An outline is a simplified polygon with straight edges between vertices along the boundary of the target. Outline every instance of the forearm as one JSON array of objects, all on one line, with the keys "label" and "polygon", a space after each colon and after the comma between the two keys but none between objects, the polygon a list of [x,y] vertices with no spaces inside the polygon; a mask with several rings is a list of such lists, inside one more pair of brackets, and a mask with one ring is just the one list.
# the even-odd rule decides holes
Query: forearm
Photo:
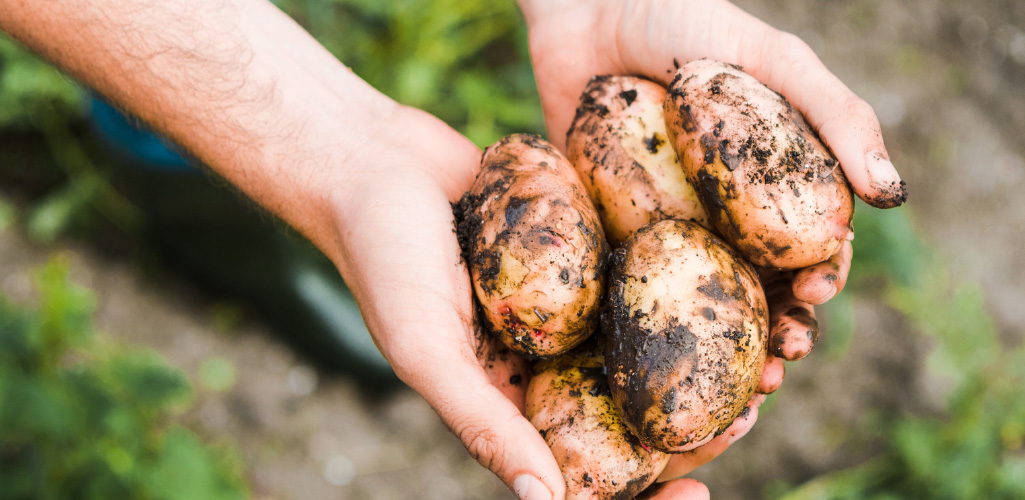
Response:
[{"label": "forearm", "polygon": [[[155,128],[169,136],[264,207],[284,219],[328,253],[339,247],[332,220],[337,214],[336,201],[361,169],[375,168],[375,156],[411,122],[403,117],[410,112],[361,81],[284,14],[264,0],[0,0],[0,27]],[[465,144],[440,122],[425,120],[429,125],[407,132],[425,136],[424,141],[453,142],[465,151]]]}]

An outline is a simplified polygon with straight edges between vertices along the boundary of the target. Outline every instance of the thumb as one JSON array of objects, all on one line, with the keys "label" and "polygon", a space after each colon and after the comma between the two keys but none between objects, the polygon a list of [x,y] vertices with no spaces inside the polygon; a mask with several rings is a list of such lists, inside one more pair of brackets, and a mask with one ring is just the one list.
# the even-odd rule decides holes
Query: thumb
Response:
[{"label": "thumb", "polygon": [[565,485],[560,469],[548,446],[530,422],[525,418],[516,405],[488,380],[487,376],[474,357],[464,357],[458,365],[430,363],[421,374],[420,383],[413,381],[412,385],[435,410],[446,424],[459,438],[472,457],[495,474],[523,500],[547,500],[565,498]]},{"label": "thumb", "polygon": [[809,46],[793,34],[771,30],[764,38],[759,51],[752,51],[745,61],[742,57],[740,63],[751,71],[754,76],[787,97],[803,114],[836,156],[855,193],[870,205],[880,208],[889,208],[901,205],[907,198],[907,187],[890,160],[882,139],[880,125],[872,107],[856,95],[828,70]]}]

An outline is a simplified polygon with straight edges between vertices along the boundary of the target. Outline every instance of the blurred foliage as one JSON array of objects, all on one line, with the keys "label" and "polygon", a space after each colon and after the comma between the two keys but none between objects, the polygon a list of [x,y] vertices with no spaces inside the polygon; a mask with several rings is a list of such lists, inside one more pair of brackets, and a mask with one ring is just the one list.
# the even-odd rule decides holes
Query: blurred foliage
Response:
[{"label": "blurred foliage", "polygon": [[66,120],[72,120],[81,116],[83,95],[81,90],[56,69],[33,56],[6,37],[0,36],[0,129],[20,128],[25,129],[37,127],[39,117],[50,114],[55,114]]},{"label": "blurred foliage", "polygon": [[856,216],[855,267],[861,278],[851,286],[868,291],[884,290],[886,302],[906,317],[918,333],[931,337],[935,346],[926,362],[933,381],[946,384],[945,415],[882,415],[880,424],[883,452],[859,466],[824,475],[778,497],[784,500],[929,499],[1025,499],[1025,370],[1025,345],[1006,346],[985,306],[981,291],[976,287],[956,284],[943,271],[943,263],[917,238],[905,210],[878,211],[861,207]]},{"label": "blurred foliage", "polygon": [[543,119],[527,51],[526,28],[514,2],[506,0],[398,0],[387,2],[372,0],[282,0],[277,4],[306,28],[337,57],[373,86],[401,103],[423,109],[440,118],[483,147],[512,132],[543,133]]},{"label": "blurred foliage", "polygon": [[168,366],[154,354],[125,351],[96,340],[92,324],[93,298],[89,292],[67,282],[67,265],[55,260],[37,274],[38,307],[31,309],[17,308],[0,295],[0,499],[240,499],[248,497],[239,461],[229,448],[206,445],[193,433],[168,421],[187,406],[192,392],[184,374]]},{"label": "blurred foliage", "polygon": [[85,111],[85,93],[57,70],[5,37],[0,36],[0,149],[5,150],[0,166],[0,178],[16,178],[25,174],[26,162],[19,161],[19,149],[29,147],[19,141],[15,145],[2,140],[6,135],[31,134],[49,155],[45,164],[66,180],[47,187],[44,193],[27,208],[25,215],[27,234],[37,242],[49,243],[75,226],[84,228],[94,226],[98,217],[125,231],[135,231],[140,223],[140,214],[109,183],[104,169],[97,165],[96,154],[90,151],[91,141],[78,130]]}]

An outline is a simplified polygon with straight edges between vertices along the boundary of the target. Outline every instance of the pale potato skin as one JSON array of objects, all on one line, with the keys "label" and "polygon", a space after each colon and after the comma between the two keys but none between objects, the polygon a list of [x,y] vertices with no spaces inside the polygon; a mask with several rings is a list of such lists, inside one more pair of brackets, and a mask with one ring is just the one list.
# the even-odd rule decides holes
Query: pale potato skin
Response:
[{"label": "pale potato skin", "polygon": [[527,391],[526,416],[545,439],[561,468],[567,487],[566,500],[593,500],[632,499],[655,480],[670,460],[669,455],[644,446],[626,427],[610,397],[601,350],[596,346],[537,363]]},{"label": "pale potato skin", "polygon": [[596,212],[572,166],[554,147],[536,136],[514,134],[485,149],[479,176],[457,206],[457,233],[469,268],[476,297],[492,330],[510,349],[529,358],[549,357],[567,351],[587,338],[597,326],[599,300],[604,288],[604,273],[608,247]]},{"label": "pale potato skin", "polygon": [[691,221],[666,220],[643,227],[614,252],[610,261],[608,298],[602,318],[609,383],[614,400],[630,430],[648,446],[673,454],[697,448],[725,430],[741,413],[757,388],[765,362],[769,328],[766,300],[755,269],[718,237]]},{"label": "pale potato skin", "polygon": [[660,85],[642,78],[627,76],[597,76],[592,78],[582,94],[575,118],[567,136],[567,156],[578,172],[598,210],[609,243],[614,247],[642,226],[655,221],[672,218],[694,220],[707,226],[707,216],[694,190],[687,181],[676,153],[669,143],[662,110],[667,91]]},{"label": "pale potato skin", "polygon": [[853,215],[853,196],[838,162],[799,113],[781,96],[735,66],[704,59],[690,62],[680,67],[671,84],[664,107],[667,130],[690,182],[696,190],[715,229],[751,262],[767,268],[796,269],[822,262],[838,251],[850,229]]}]

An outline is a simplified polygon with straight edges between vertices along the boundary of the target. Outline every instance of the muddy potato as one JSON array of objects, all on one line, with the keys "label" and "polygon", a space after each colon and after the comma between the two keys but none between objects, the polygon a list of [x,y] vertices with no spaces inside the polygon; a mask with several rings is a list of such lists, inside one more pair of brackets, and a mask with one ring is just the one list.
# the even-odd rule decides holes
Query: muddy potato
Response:
[{"label": "muddy potato", "polygon": [[609,243],[614,247],[646,223],[670,218],[694,220],[707,225],[707,217],[694,190],[687,181],[676,153],[670,145],[663,114],[666,91],[662,86],[642,78],[625,76],[595,76],[585,89],[567,138],[567,156],[577,170],[598,210]]},{"label": "muddy potato", "polygon": [[527,392],[526,416],[545,439],[559,464],[567,485],[566,500],[595,499],[632,499],[654,481],[668,463],[670,455],[646,447],[628,431],[611,399],[600,348],[592,347],[536,364]]},{"label": "muddy potato", "polygon": [[850,229],[853,212],[853,196],[837,161],[800,114],[781,96],[735,66],[709,60],[696,60],[682,66],[672,81],[665,104],[665,119],[672,143],[680,157],[688,179],[695,188],[716,230],[754,264],[770,268],[797,269],[826,260],[839,249]]},{"label": "muddy potato", "polygon": [[459,202],[457,231],[470,271],[475,294],[492,329],[509,348],[530,358],[553,356],[566,351],[587,338],[598,324],[598,301],[604,289],[604,269],[608,248],[595,210],[571,165],[553,146],[534,136],[516,134],[507,137],[485,150],[480,172],[474,184]]},{"label": "muddy potato", "polygon": [[768,323],[766,300],[755,269],[714,234],[690,221],[667,220],[643,227],[614,252],[610,262],[608,299],[602,317],[602,329],[606,336],[606,363],[612,396],[629,428],[647,445],[668,452],[682,452],[698,447],[724,431],[742,411],[756,389],[765,363]]}]

